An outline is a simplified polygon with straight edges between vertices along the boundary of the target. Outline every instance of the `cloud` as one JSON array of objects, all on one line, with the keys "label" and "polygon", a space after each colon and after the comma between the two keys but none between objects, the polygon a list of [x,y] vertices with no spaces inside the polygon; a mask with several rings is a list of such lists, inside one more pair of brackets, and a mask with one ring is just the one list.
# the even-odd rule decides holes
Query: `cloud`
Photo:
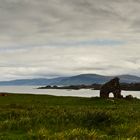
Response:
[{"label": "cloud", "polygon": [[[111,0],[101,0],[97,1],[93,0],[93,1],[89,0],[85,1],[86,0],[71,1],[65,0],[49,0],[47,1],[43,0],[37,1],[39,0],[29,0],[31,1],[23,0],[1,0],[0,17],[1,20],[0,27],[1,32],[0,39],[2,43],[2,46],[11,45],[16,46],[24,44],[25,45],[45,45],[49,40],[53,41],[58,39],[59,40],[80,39],[87,38],[102,39],[106,38],[109,39],[116,38],[120,38],[128,32],[136,29],[135,23],[138,21],[135,21],[139,15],[139,6],[137,1],[130,0],[123,2],[118,0],[115,2]],[[133,33],[129,35],[134,35]]]},{"label": "cloud", "polygon": [[46,77],[64,75],[70,75],[84,73],[95,73],[109,75],[129,73],[130,74],[135,74],[140,76],[139,68],[140,59],[139,55],[140,51],[139,44],[140,46],[140,26],[139,22],[140,4],[139,0],[124,0],[126,1],[118,0],[75,0],[29,0],[0,0],[0,41],[0,56],[1,80],[9,79],[33,77]]},{"label": "cloud", "polygon": [[[57,76],[61,76],[72,75],[83,73],[94,73],[108,75],[124,74],[128,73],[135,74],[139,74],[140,67],[139,64],[140,57],[139,56],[140,51],[138,51],[136,47],[130,49],[126,46],[113,47],[111,46],[104,48],[88,46],[88,47],[83,46],[75,47],[77,46],[69,47],[47,47],[45,46],[40,49],[40,47],[32,48],[19,52],[15,55],[15,52],[8,52],[4,54],[6,55],[0,55],[1,65],[1,71],[2,75],[10,78],[10,79],[15,78],[20,78],[43,77],[49,77],[53,75]],[[8,73],[8,77],[7,76]]]}]

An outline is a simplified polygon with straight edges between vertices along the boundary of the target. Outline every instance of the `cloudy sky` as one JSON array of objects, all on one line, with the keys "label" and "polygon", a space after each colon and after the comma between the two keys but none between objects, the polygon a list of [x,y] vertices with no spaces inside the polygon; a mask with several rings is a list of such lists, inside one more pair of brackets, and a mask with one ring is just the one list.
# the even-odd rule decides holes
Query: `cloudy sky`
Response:
[{"label": "cloudy sky", "polygon": [[0,80],[6,80],[23,78],[52,77],[74,75],[84,73],[93,73],[105,75],[132,74],[140,76],[140,0],[0,0],[0,74],[1,72]]}]

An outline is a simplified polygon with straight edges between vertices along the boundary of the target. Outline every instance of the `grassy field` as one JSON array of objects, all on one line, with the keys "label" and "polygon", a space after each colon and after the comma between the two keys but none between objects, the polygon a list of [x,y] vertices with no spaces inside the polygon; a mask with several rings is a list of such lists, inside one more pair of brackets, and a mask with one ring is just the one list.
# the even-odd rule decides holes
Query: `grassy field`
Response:
[{"label": "grassy field", "polygon": [[59,97],[43,95],[18,95],[14,94],[9,96],[4,97],[0,96],[0,140],[140,140],[140,100],[136,99],[126,100],[127,99],[115,100],[108,100],[97,98]]}]

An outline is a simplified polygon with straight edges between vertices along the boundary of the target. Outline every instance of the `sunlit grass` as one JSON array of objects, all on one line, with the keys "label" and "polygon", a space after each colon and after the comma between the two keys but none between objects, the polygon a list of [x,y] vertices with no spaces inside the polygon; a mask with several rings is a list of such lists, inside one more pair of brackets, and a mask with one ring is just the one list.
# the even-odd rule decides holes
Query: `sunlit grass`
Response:
[{"label": "sunlit grass", "polygon": [[31,95],[14,95],[9,96],[5,97],[0,97],[0,140],[8,140],[6,139],[21,140],[27,139],[32,140],[66,140],[97,140],[120,140],[140,140],[140,101],[137,99],[127,100],[123,99],[119,100],[109,100],[97,98],[85,98],[67,97],[63,97]]}]

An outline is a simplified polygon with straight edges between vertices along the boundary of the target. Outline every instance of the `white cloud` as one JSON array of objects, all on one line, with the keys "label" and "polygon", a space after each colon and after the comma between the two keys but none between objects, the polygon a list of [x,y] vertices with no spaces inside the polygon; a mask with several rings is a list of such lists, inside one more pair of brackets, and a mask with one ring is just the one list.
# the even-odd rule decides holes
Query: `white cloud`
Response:
[{"label": "white cloud", "polygon": [[[69,47],[51,47],[43,46],[45,47],[28,48],[23,51],[17,51],[15,56],[15,52],[8,52],[4,54],[5,55],[0,54],[1,66],[1,74],[3,75],[3,79],[6,75],[6,78],[21,78],[41,77],[45,76],[48,77],[52,76],[73,75],[83,73],[93,73],[109,75],[124,74],[128,73],[135,74],[140,74],[139,72],[140,68],[139,63],[140,57],[139,55],[140,51],[137,46],[132,47],[130,48],[126,46],[119,46],[115,47],[109,46],[108,47],[88,46],[87,47],[83,46],[75,47],[77,46]],[[8,73],[8,77],[7,76]]]}]

